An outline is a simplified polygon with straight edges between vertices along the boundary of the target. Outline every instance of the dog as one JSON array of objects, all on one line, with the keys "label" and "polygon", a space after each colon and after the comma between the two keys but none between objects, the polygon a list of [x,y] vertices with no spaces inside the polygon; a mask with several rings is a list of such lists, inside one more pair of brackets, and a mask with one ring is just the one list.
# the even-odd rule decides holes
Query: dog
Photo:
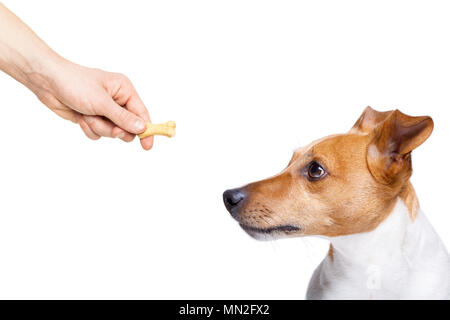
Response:
[{"label": "dog", "polygon": [[267,179],[249,184],[243,187],[225,191],[223,195],[224,204],[231,215],[250,236],[260,240],[302,236],[319,236],[327,238],[330,242],[329,252],[313,274],[306,293],[306,299],[450,299],[450,257],[443,243],[420,209],[415,191],[409,180],[412,174],[411,152],[427,140],[433,129],[433,120],[427,116],[412,117],[404,114],[398,110],[379,112],[367,107],[348,133],[325,137],[295,151],[287,167],[279,174]]}]

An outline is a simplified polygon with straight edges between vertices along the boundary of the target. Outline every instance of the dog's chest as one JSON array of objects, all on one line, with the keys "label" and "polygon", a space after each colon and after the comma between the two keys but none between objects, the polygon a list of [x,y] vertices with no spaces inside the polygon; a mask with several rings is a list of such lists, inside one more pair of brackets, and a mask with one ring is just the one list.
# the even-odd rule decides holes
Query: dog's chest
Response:
[{"label": "dog's chest", "polygon": [[406,208],[400,200],[396,207],[389,217],[376,229],[369,233],[340,237],[331,239],[333,247],[333,255],[326,258],[317,269],[314,274],[309,287],[307,297],[315,299],[391,299],[424,298],[440,298],[448,296],[450,284],[449,272],[450,262],[448,254],[439,238],[423,216],[413,223],[409,219]]},{"label": "dog's chest", "polygon": [[364,263],[356,265],[351,265],[341,262],[336,256],[333,261],[328,257],[322,264],[322,274],[319,280],[323,288],[326,288],[323,293],[325,298],[336,299],[353,299],[357,297],[359,299],[396,299],[408,286],[407,280],[409,277],[409,268],[407,262],[399,255],[394,255],[390,260],[382,261],[374,261],[368,260]]}]

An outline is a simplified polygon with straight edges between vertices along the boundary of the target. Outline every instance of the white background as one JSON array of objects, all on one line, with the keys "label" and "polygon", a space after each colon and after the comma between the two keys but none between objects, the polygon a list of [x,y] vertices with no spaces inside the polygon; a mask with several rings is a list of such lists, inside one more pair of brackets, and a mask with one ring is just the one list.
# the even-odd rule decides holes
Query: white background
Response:
[{"label": "white background", "polygon": [[259,243],[247,236],[231,218],[222,205],[222,191],[269,176],[283,169],[295,148],[325,135],[348,131],[367,104],[379,110],[398,108],[408,114],[433,116],[436,129],[429,140],[413,153],[415,174],[412,179],[423,209],[446,244],[450,246],[449,174],[450,100],[450,6],[444,1],[149,1],[3,1],[60,54],[80,64],[124,73],[132,80],[156,123],[176,119],[178,134],[174,139],[157,138],[153,151],[143,152],[137,141],[127,144],[112,139],[88,140],[77,126],[62,120],[48,110],[27,89],[0,73],[1,118],[0,199],[0,298],[303,298],[311,273],[326,253],[328,245],[324,240],[308,238]]}]

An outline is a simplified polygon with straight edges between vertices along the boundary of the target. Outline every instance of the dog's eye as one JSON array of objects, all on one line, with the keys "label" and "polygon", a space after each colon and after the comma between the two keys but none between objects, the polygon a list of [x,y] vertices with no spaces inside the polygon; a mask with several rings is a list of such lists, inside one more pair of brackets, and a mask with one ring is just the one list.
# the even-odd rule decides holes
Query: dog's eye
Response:
[{"label": "dog's eye", "polygon": [[323,177],[326,173],[325,169],[318,163],[315,160],[308,165],[308,169],[307,174],[308,174],[308,178],[313,181],[317,180]]}]

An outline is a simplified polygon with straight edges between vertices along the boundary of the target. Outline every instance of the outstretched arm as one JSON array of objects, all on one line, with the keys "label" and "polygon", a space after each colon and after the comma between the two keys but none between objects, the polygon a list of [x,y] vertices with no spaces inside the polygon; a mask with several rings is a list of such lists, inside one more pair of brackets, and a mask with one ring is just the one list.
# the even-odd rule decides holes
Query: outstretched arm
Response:
[{"label": "outstretched arm", "polygon": [[[77,123],[88,137],[95,140],[101,137],[117,137],[127,142],[145,130],[145,123],[151,121],[147,110],[129,79],[123,75],[85,67],[73,63],[59,56],[26,25],[0,2],[0,70],[2,70],[34,92],[41,102],[62,118]],[[153,146],[153,136],[141,140],[142,147],[147,150]]]}]

